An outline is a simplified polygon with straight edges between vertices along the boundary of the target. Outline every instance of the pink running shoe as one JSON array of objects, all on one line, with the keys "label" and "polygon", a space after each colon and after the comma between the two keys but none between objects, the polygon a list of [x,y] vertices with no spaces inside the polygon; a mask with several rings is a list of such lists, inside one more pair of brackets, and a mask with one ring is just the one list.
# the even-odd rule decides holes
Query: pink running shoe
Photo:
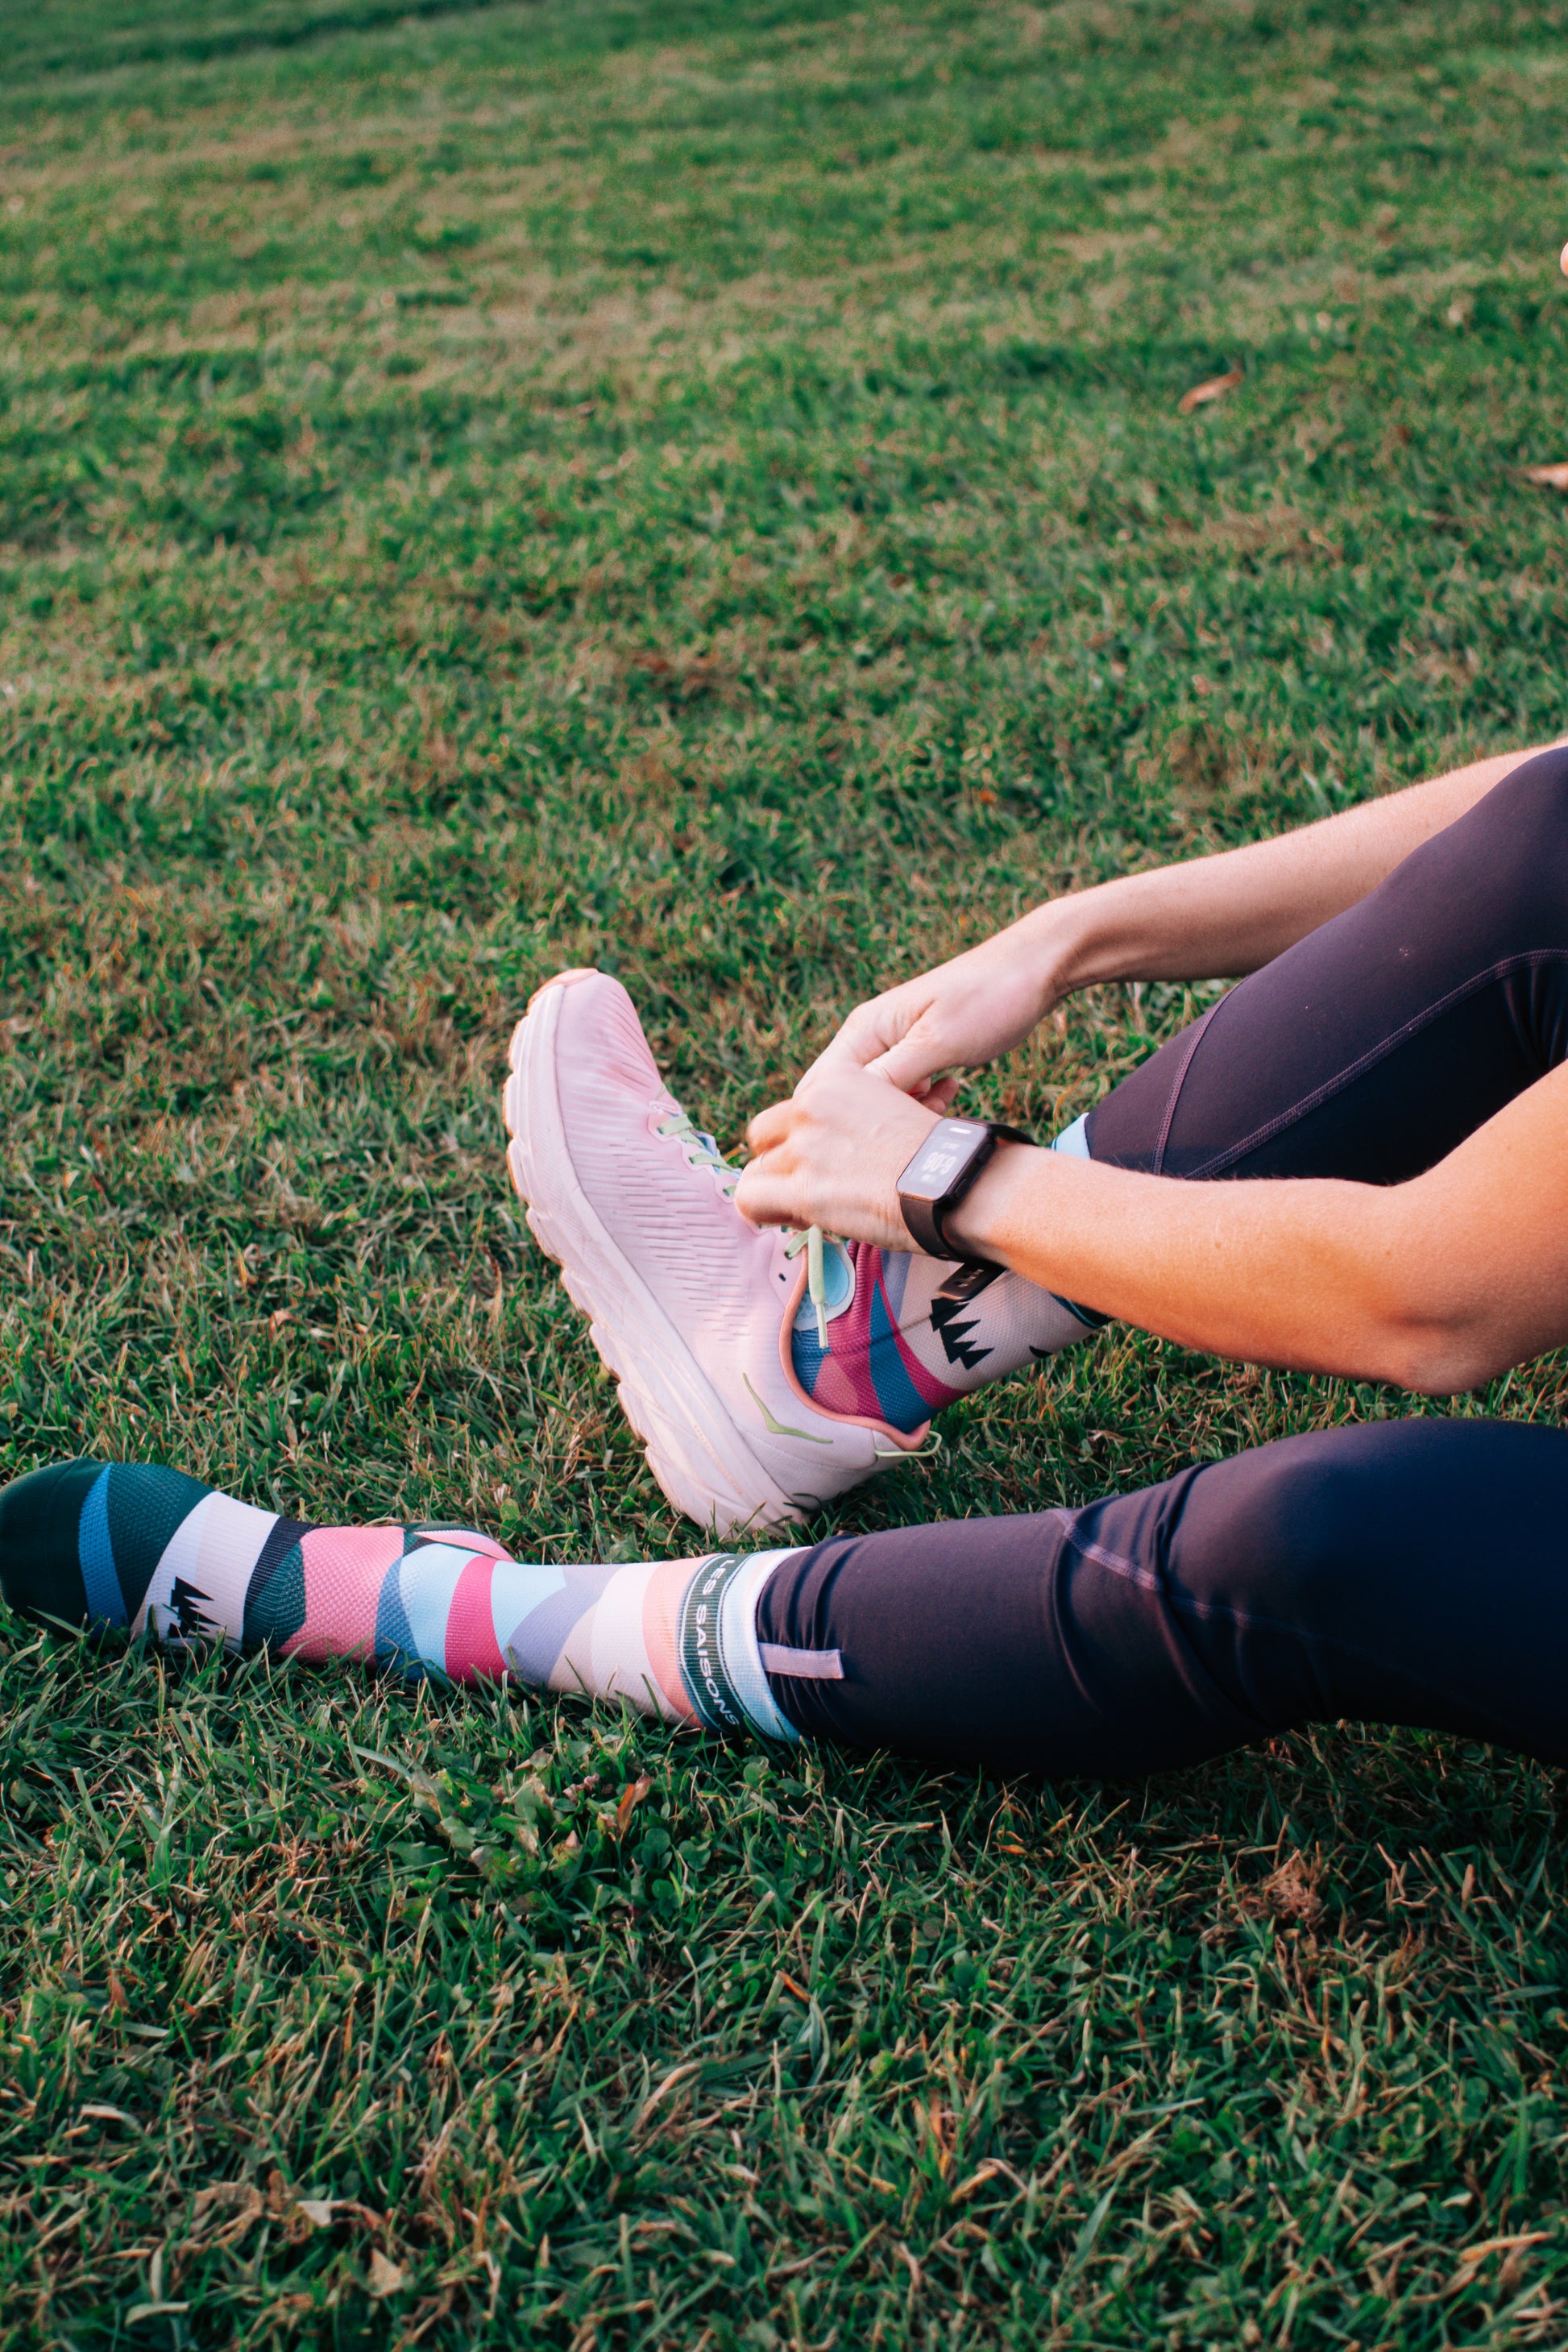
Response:
[{"label": "pink running shoe", "polygon": [[796,1521],[920,1444],[925,1428],[906,1434],[876,1419],[822,1412],[800,1387],[790,1363],[789,1332],[806,1282],[805,1252],[780,1233],[755,1231],[732,1204],[738,1176],[665,1088],[626,991],[610,975],[581,969],[562,973],[536,992],[513,1035],[504,1103],[510,1172],[539,1244],[560,1264],[569,1294],[584,1315],[657,1480],[672,1503],[725,1540]]}]

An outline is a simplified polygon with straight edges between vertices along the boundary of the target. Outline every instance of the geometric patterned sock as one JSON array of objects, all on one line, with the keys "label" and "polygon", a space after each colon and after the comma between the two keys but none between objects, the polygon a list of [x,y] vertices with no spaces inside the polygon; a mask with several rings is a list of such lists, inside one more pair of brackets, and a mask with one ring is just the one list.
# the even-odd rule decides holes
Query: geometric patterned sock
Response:
[{"label": "geometric patterned sock", "polygon": [[623,1565],[560,1566],[513,1560],[491,1539],[469,1530],[429,1526],[316,1526],[251,1507],[171,1468],[77,1461],[37,1471],[0,1491],[0,1590],[13,1608],[73,1624],[115,1627],[175,1646],[213,1640],[247,1652],[264,1646],[310,1662],[346,1656],[458,1682],[510,1678],[538,1686],[627,1701],[643,1713],[790,1741],[797,1736],[772,1701],[755,1632],[756,1598],[784,1552]]},{"label": "geometric patterned sock", "polygon": [[796,1377],[819,1411],[879,1420],[910,1433],[956,1398],[1089,1335],[1089,1323],[1064,1302],[1011,1272],[977,1260],[959,1264],[858,1244],[825,1243],[827,1348],[823,1349],[814,1303],[803,1295],[791,1336],[791,1360]]}]

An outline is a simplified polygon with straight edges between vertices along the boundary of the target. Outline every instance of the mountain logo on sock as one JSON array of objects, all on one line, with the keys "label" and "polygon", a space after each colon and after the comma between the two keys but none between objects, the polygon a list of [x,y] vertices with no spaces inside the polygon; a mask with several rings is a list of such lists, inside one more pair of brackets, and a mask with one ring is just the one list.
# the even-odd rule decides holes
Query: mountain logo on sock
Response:
[{"label": "mountain logo on sock", "polygon": [[170,1638],[189,1641],[211,1639],[221,1633],[221,1626],[206,1611],[211,1597],[176,1574],[165,1609]]},{"label": "mountain logo on sock", "polygon": [[977,1328],[977,1322],[958,1320],[999,1275],[1002,1268],[982,1261],[967,1261],[956,1267],[933,1297],[930,1311],[930,1323],[941,1340],[948,1360],[973,1370],[984,1362],[993,1349],[968,1344],[968,1335]]}]

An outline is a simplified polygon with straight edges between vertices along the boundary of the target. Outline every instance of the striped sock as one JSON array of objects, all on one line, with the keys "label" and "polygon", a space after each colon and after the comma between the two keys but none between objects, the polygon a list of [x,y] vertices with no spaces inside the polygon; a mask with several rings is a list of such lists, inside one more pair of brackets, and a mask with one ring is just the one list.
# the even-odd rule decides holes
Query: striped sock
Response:
[{"label": "striped sock", "polygon": [[216,1640],[233,1649],[269,1648],[311,1662],[348,1656],[460,1682],[502,1679],[628,1702],[646,1714],[788,1741],[797,1737],[770,1695],[755,1631],[757,1598],[783,1552],[623,1565],[558,1566],[513,1560],[490,1539],[468,1530],[427,1526],[321,1527],[254,1507],[167,1467],[76,1461],[34,1473],[0,1492],[0,1589],[14,1608],[71,1623],[119,1629],[175,1645]]},{"label": "striped sock", "polygon": [[1089,1335],[1088,1322],[1065,1303],[1006,1270],[975,1261],[959,1264],[849,1244],[826,1244],[825,1255],[829,1285],[825,1349],[810,1297],[803,1297],[791,1335],[791,1364],[803,1389],[822,1411],[882,1421],[910,1433],[954,1399]]}]

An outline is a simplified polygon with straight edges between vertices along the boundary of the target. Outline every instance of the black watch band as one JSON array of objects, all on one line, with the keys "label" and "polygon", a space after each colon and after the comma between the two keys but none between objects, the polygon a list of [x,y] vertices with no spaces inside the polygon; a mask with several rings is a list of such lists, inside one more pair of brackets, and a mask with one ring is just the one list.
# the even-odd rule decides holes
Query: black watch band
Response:
[{"label": "black watch band", "polygon": [[900,1211],[911,1238],[921,1252],[936,1258],[959,1262],[975,1254],[952,1243],[945,1231],[944,1217],[964,1198],[994,1154],[1000,1139],[1031,1143],[1034,1139],[1016,1128],[995,1122],[947,1118],[938,1121],[900,1177],[898,1186]]}]

